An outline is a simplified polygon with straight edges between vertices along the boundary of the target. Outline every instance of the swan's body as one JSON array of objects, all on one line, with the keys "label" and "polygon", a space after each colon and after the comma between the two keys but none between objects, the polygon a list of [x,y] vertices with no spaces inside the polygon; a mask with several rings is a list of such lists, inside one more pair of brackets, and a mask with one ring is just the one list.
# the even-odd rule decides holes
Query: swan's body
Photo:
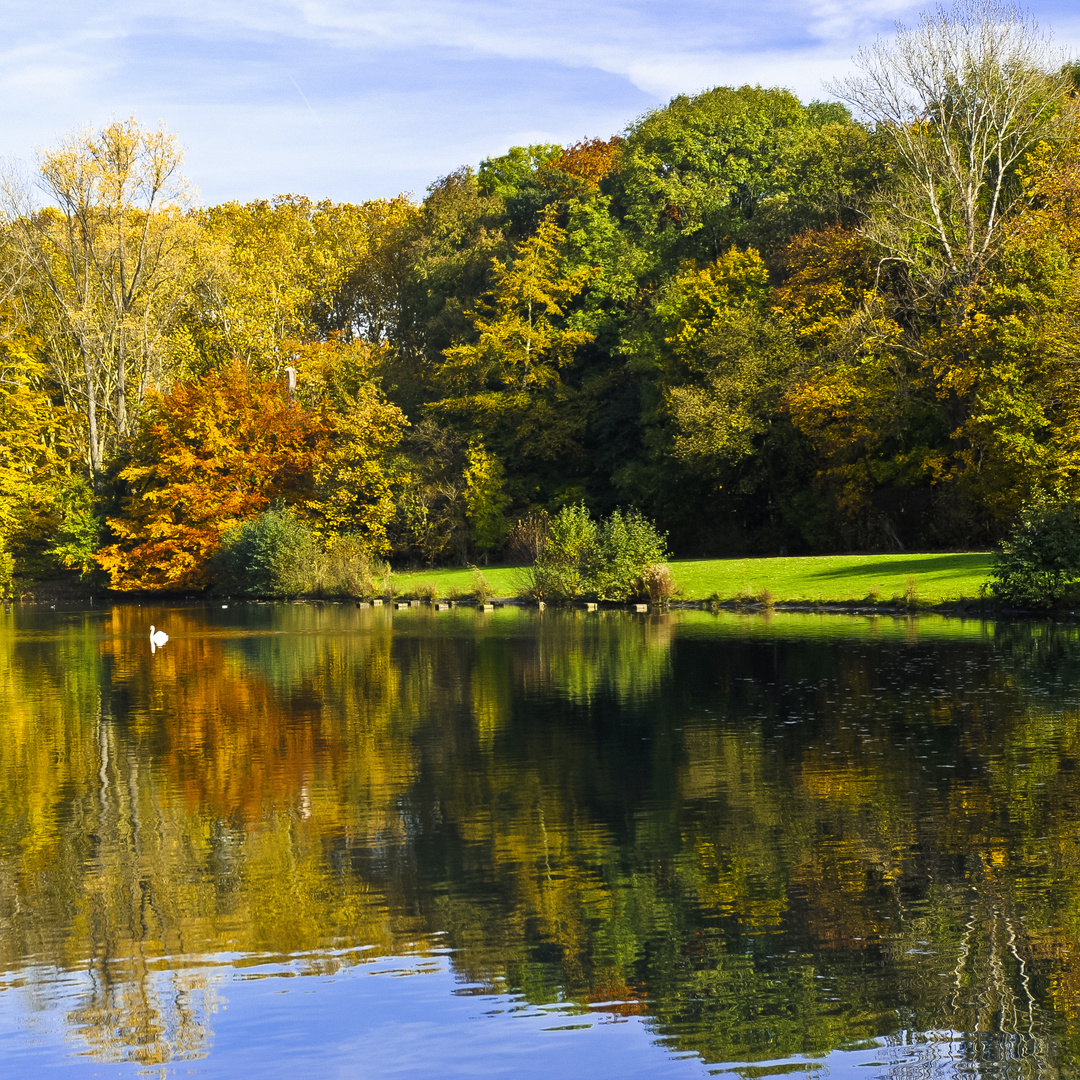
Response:
[{"label": "swan's body", "polygon": [[152,624],[150,627],[150,640],[152,654],[156,648],[164,646],[169,639],[168,634],[161,630],[156,630]]}]

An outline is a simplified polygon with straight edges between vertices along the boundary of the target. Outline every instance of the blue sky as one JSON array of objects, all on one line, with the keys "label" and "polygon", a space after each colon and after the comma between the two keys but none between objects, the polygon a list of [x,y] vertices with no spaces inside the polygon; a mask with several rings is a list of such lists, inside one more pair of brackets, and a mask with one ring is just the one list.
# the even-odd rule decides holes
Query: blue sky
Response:
[{"label": "blue sky", "polygon": [[[621,131],[630,120],[678,93],[744,82],[790,86],[806,100],[827,95],[822,81],[846,73],[856,48],[890,32],[896,19],[912,21],[924,5],[890,0],[592,0],[134,0],[25,0],[7,5],[0,42],[0,156],[31,161],[36,147],[49,146],[74,128],[132,114],[151,127],[161,121],[180,136],[186,149],[185,171],[207,203],[292,192],[349,201],[423,190],[434,178],[518,143],[564,142]],[[1080,52],[1080,5],[1048,0],[1027,6],[1060,47]]]}]

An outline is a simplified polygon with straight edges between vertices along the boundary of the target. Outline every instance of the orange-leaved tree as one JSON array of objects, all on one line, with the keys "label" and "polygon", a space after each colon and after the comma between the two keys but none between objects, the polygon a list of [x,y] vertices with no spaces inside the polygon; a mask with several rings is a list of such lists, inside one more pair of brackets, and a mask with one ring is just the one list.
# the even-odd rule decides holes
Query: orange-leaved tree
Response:
[{"label": "orange-leaved tree", "polygon": [[[329,398],[307,406],[290,394],[285,382],[259,378],[245,365],[237,363],[155,397],[133,445],[131,461],[119,475],[127,487],[119,515],[107,521],[116,541],[96,554],[97,561],[109,573],[112,588],[124,590],[173,590],[205,587],[208,582],[207,562],[229,529],[258,515],[276,500],[293,506],[301,517],[316,515],[331,493],[326,490],[326,462],[376,455],[396,444],[404,418],[381,398],[369,401],[373,415],[368,425],[359,424],[355,409],[342,414]],[[346,469],[357,520],[334,520],[335,527],[361,533],[375,551],[385,547],[386,494],[377,482],[373,493],[374,521],[363,520],[363,471]]]},{"label": "orange-leaved tree", "polygon": [[560,155],[544,165],[540,171],[540,178],[544,187],[555,190],[562,198],[580,197],[585,198],[593,196],[599,191],[600,182],[616,169],[619,150],[624,140],[616,135],[607,141],[598,138],[583,140],[563,149]]}]

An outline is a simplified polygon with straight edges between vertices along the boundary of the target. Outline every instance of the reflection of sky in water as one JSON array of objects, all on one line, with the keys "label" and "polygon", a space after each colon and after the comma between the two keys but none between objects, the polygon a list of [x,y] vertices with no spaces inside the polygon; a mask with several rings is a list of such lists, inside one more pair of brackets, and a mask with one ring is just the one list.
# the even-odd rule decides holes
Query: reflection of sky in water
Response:
[{"label": "reflection of sky in water", "polygon": [[[708,1074],[698,1059],[667,1054],[639,1017],[612,1016],[601,1009],[532,1005],[515,996],[492,994],[456,980],[445,954],[425,957],[386,957],[339,969],[333,976],[299,975],[294,965],[259,964],[238,970],[230,965],[202,971],[214,1011],[205,1045],[191,1056],[174,1061],[168,1071],[178,1076],[327,1078],[334,1077],[468,1078],[505,1076],[518,1078],[623,1077],[691,1078]],[[66,1031],[65,1014],[77,1008],[89,989],[84,973],[50,973],[28,971],[48,994],[49,1006],[42,1012],[30,1012],[9,990],[0,997],[0,1074],[17,1078],[74,1069],[100,1075],[138,1075],[147,1067],[136,1063],[103,1065],[71,1056],[86,1052],[77,1032]],[[168,973],[158,973],[156,989],[164,995],[174,992]]]},{"label": "reflection of sky in water", "polygon": [[[220,966],[189,970],[190,1004],[210,1022],[204,1044],[173,1060],[167,1073],[208,1078],[287,1077],[297,1080],[338,1077],[435,1078],[513,1077],[517,1080],[600,1078],[679,1080],[715,1075],[752,1077],[789,1074],[845,1080],[917,1076],[929,1080],[966,1074],[970,1067],[970,1044],[955,1032],[904,1033],[817,1058],[797,1057],[771,1061],[703,1064],[695,1054],[669,1054],[642,1017],[612,1015],[599,1003],[585,1012],[572,1005],[534,1005],[515,995],[491,993],[455,979],[448,955],[435,953],[422,956],[385,957],[341,967],[332,975],[306,974],[302,964],[260,963],[222,956]],[[47,993],[50,1005],[42,1011],[28,1011],[8,985],[0,1000],[0,1072],[13,1078],[72,1071],[114,1076],[155,1074],[153,1065],[114,1061],[106,1068],[85,1058],[86,1046],[64,1021],[90,991],[86,974],[25,970],[19,981],[34,979]],[[170,974],[160,971],[152,982],[155,994],[177,996]]]}]

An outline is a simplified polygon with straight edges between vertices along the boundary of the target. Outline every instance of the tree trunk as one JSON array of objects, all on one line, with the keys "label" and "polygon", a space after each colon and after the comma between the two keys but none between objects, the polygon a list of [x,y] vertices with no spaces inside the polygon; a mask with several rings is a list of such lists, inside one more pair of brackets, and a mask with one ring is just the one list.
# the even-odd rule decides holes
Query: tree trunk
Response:
[{"label": "tree trunk", "polygon": [[86,381],[89,454],[89,461],[92,485],[96,491],[101,470],[101,450],[98,436],[96,387],[93,368],[89,355],[84,349],[83,356]]}]

